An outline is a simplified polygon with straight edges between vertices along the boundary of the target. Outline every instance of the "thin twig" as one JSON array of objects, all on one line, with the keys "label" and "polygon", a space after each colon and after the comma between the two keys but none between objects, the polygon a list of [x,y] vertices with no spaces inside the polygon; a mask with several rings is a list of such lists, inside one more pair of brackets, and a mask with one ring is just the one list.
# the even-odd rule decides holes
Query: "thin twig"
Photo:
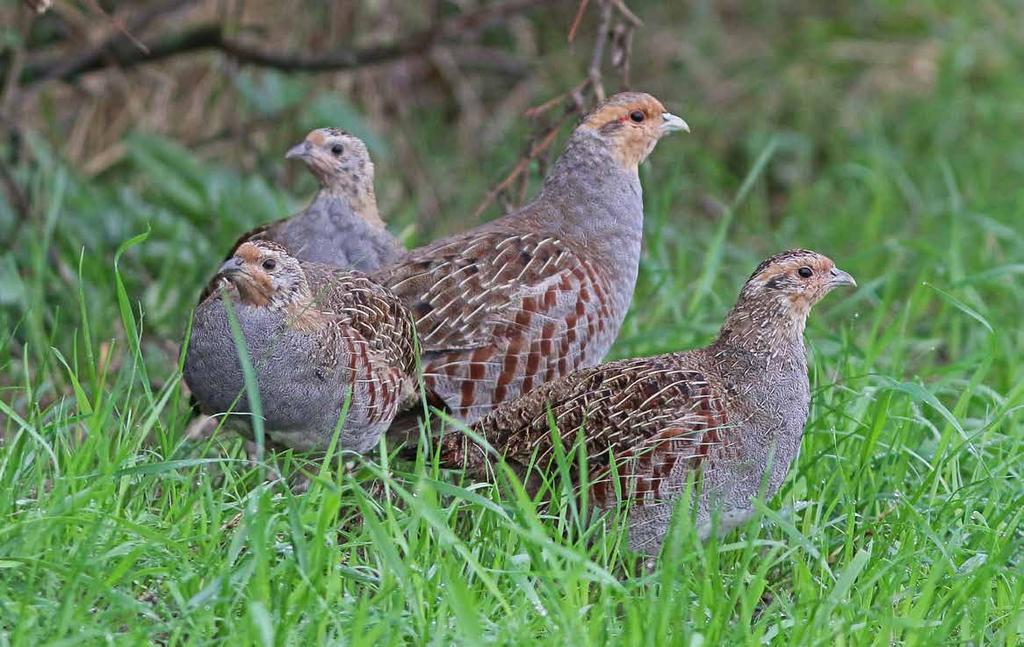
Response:
[{"label": "thin twig", "polygon": [[[536,129],[534,137],[530,139],[516,163],[507,175],[490,189],[476,209],[474,217],[478,218],[494,203],[521,205],[525,198],[528,169],[535,160],[541,173],[545,172],[550,149],[560,130],[572,117],[582,115],[591,103],[602,103],[605,98],[602,70],[608,44],[611,43],[611,65],[620,73],[622,85],[628,87],[633,31],[642,23],[626,5],[624,0],[598,0],[599,22],[585,80],[569,90],[525,111],[526,118],[538,122],[558,106],[563,106],[562,113],[551,122]],[[582,17],[589,5],[589,0],[580,0],[566,39],[572,42],[582,21]]]},{"label": "thin twig", "polygon": [[611,1],[615,8],[625,21],[629,23],[633,27],[639,27],[643,24],[640,18],[638,17],[629,9],[624,0],[611,0]]},{"label": "thin twig", "polygon": [[132,34],[130,29],[125,25],[124,21],[106,12],[97,0],[85,0],[88,5],[97,13],[107,18],[114,27],[116,31],[122,35],[143,53],[148,54],[149,51],[145,44]]},{"label": "thin twig", "polygon": [[605,47],[611,32],[611,24],[614,6],[611,0],[602,0],[600,4],[600,17],[593,51],[587,71],[587,75],[597,102],[602,102],[606,99],[603,84],[601,67],[604,56]]},{"label": "thin twig", "polygon": [[562,124],[560,121],[555,127],[549,129],[541,140],[536,144],[531,146],[528,154],[521,157],[514,168],[505,178],[489,191],[484,200],[473,215],[476,219],[519,177],[523,175],[532,160],[541,153],[549,148],[554,141]]},{"label": "thin twig", "polygon": [[567,42],[571,44],[575,37],[578,28],[589,4],[589,0],[580,0],[576,13],[570,27],[567,38]]}]

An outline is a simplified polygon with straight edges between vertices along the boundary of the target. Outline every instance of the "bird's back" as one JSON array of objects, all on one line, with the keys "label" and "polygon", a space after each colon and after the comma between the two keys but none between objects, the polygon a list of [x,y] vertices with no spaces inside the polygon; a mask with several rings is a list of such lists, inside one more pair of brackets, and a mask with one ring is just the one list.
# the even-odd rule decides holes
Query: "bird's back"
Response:
[{"label": "bird's back", "polygon": [[268,234],[268,238],[285,246],[295,256],[303,261],[321,263],[368,273],[397,260],[404,251],[397,239],[385,228],[369,223],[355,213],[344,198],[320,192],[308,207],[293,217],[278,224]]},{"label": "bird's back", "polygon": [[[559,169],[566,179],[547,183],[539,197],[523,209],[463,233],[409,252],[397,263],[373,275],[394,290],[413,311],[423,353],[424,379],[429,392],[443,401],[455,416],[471,423],[498,405],[579,368],[597,364],[611,348],[629,305],[637,273],[643,217],[638,180],[631,175],[608,169],[598,177],[597,163],[588,158],[586,168],[594,177],[578,177]],[[601,188],[602,181],[614,189]]]}]

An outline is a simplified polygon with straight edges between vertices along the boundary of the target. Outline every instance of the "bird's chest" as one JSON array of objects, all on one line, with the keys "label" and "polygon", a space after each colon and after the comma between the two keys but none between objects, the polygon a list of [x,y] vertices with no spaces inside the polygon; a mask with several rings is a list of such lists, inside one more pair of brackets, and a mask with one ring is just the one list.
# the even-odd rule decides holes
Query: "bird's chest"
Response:
[{"label": "bird's chest", "polygon": [[798,373],[767,380],[746,391],[736,402],[734,420],[739,420],[742,427],[739,431],[737,456],[743,457],[753,466],[752,473],[762,474],[767,470],[767,482],[770,491],[775,491],[784,479],[792,463],[798,455],[805,425],[809,416],[810,394],[806,373]]}]

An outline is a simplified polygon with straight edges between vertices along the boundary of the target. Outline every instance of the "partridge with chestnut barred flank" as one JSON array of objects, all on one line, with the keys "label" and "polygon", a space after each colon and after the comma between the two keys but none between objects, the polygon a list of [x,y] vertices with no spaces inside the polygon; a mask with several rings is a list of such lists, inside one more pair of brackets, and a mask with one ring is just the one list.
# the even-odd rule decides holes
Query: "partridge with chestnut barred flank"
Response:
[{"label": "partridge with chestnut barred flank", "polygon": [[378,213],[374,188],[374,166],[364,143],[357,137],[336,128],[322,128],[310,132],[304,141],[288,151],[286,159],[301,159],[318,180],[320,187],[312,202],[302,211],[292,217],[259,227],[243,235],[231,250],[229,258],[243,242],[250,240],[270,240],[285,246],[297,259],[366,272],[370,272],[396,260],[404,251],[397,239],[388,231]]},{"label": "partridge with chestnut barred flank", "polygon": [[[641,92],[616,94],[588,115],[573,132],[563,153],[550,172],[539,195],[528,205],[495,221],[410,252],[400,262],[373,275],[397,293],[416,316],[428,402],[442,402],[451,413],[470,423],[488,413],[493,407],[574,370],[598,363],[611,347],[630,303],[638,271],[644,215],[638,166],[651,153],[660,138],[673,130],[689,130],[683,119],[669,113],[657,99]],[[416,422],[411,412],[395,422],[395,436],[408,431]]]},{"label": "partridge with chestnut barred flank", "polygon": [[[700,485],[694,505],[699,535],[704,538],[711,532],[713,512],[719,512],[719,530],[725,532],[749,518],[753,512],[752,499],[761,493],[768,499],[777,492],[798,452],[811,403],[803,334],[810,307],[837,286],[856,285],[852,276],[836,268],[831,260],[813,251],[793,250],[776,255],[763,262],[745,284],[717,339],[705,349],[618,361],[584,370],[543,386],[516,401],[504,404],[471,427],[512,466],[522,471],[535,459],[541,468],[551,460],[554,444],[548,414],[555,420],[562,445],[572,447],[581,429],[588,460],[588,478],[594,503],[605,508],[615,504],[617,491],[632,499],[629,522],[631,547],[641,552],[656,554],[667,530],[675,500],[685,488],[689,476],[696,476]],[[464,468],[477,477],[486,477],[490,464],[486,451],[454,431],[442,437],[441,461],[446,467]],[[615,488],[613,473],[620,475],[619,490]]]},{"label": "partridge with chestnut barred flank", "polygon": [[217,276],[218,289],[196,308],[183,376],[205,415],[238,412],[236,427],[251,437],[248,420],[249,407],[241,365],[231,331],[225,296],[230,300],[255,370],[266,431],[272,442],[292,449],[325,451],[346,403],[350,399],[339,438],[339,448],[363,453],[374,445],[392,421],[402,401],[414,397],[414,333],[411,315],[393,293],[363,275],[322,264],[299,262],[282,247],[269,241],[249,241],[239,246],[232,258],[223,264]]}]

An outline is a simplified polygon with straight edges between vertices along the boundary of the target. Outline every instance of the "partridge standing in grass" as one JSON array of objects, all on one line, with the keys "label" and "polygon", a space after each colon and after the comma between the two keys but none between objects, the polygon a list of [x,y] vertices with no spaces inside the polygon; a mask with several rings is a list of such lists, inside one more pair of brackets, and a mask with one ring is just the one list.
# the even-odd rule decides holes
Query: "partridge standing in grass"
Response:
[{"label": "partridge standing in grass", "polygon": [[[638,271],[644,213],[638,168],[665,133],[688,128],[683,120],[667,111],[657,99],[641,92],[616,94],[588,115],[572,134],[563,153],[550,172],[539,195],[528,205],[495,221],[410,252],[400,262],[373,275],[400,296],[414,314],[420,343],[427,399],[469,423],[488,413],[493,407],[574,370],[598,363],[612,346],[631,300]],[[416,427],[412,412],[398,419],[392,433],[398,437]]]},{"label": "partridge standing in grass", "polygon": [[[230,260],[244,242],[265,240],[279,243],[298,259],[367,272],[394,261],[405,251],[388,231],[378,213],[374,189],[374,167],[365,144],[357,137],[336,128],[322,128],[311,131],[303,141],[288,151],[286,159],[301,159],[318,180],[320,187],[315,197],[307,207],[293,216],[249,231],[237,240],[227,255]],[[216,428],[216,422],[207,417],[197,417],[189,426],[187,437],[195,439],[208,437]],[[208,299],[217,282],[210,283],[200,295],[200,303]],[[194,395],[191,399],[193,410],[197,404]]]},{"label": "partridge standing in grass", "polygon": [[368,273],[396,260],[404,251],[397,239],[389,233],[378,213],[374,188],[374,167],[364,143],[357,137],[336,128],[322,128],[310,132],[304,141],[288,151],[286,158],[302,160],[316,177],[320,185],[318,193],[306,208],[292,217],[259,227],[243,235],[231,250],[229,257],[246,240],[270,240],[281,244],[300,260],[327,264]]},{"label": "partridge standing in grass", "polygon": [[[798,453],[811,402],[803,336],[808,310],[836,286],[855,285],[854,279],[826,257],[811,251],[793,249],[764,260],[747,282],[716,339],[708,348],[647,358],[628,359],[586,369],[543,386],[520,399],[501,406],[471,427],[510,465],[524,473],[533,460],[541,468],[551,460],[555,441],[548,417],[556,423],[561,444],[570,449],[581,432],[587,455],[591,501],[604,508],[615,504],[619,491],[632,500],[629,519],[631,547],[643,553],[656,554],[667,531],[674,503],[693,476],[699,485],[694,505],[699,536],[711,533],[713,513],[718,512],[718,530],[724,532],[747,520],[753,513],[752,499],[760,494],[769,499],[777,492]],[[490,465],[488,452],[455,431],[442,437],[441,463],[485,478]],[[612,473],[620,476],[617,490]]]},{"label": "partridge standing in grass", "polygon": [[394,294],[362,275],[323,264],[300,262],[274,242],[256,240],[242,243],[217,274],[218,288],[196,308],[184,369],[184,378],[206,415],[237,412],[235,428],[251,437],[249,407],[241,365],[229,322],[228,305],[233,307],[255,371],[266,431],[271,441],[288,449],[326,451],[344,408],[349,401],[339,436],[339,448],[363,453],[373,446],[392,421],[402,400],[415,397],[412,317]]}]

